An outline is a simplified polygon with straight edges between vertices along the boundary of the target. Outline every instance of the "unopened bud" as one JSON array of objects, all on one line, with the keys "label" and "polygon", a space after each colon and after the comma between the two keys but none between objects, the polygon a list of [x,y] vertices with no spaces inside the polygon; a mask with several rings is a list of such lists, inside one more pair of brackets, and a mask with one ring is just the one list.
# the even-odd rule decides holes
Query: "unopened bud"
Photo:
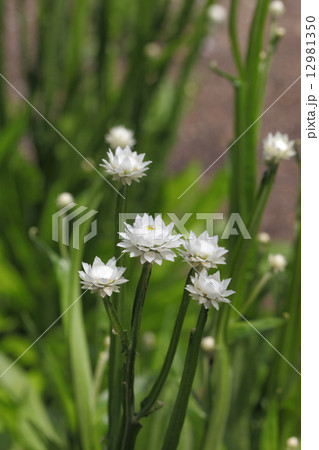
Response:
[{"label": "unopened bud", "polygon": [[260,243],[265,245],[269,243],[270,241],[270,236],[269,234],[265,232],[262,232],[258,234],[257,238]]},{"label": "unopened bud", "polygon": [[291,450],[296,449],[299,447],[299,439],[297,437],[293,436],[294,437],[289,437],[286,442],[287,446],[287,450]]},{"label": "unopened bud", "polygon": [[214,25],[221,25],[226,21],[227,17],[227,13],[226,8],[221,5],[217,4],[213,4],[215,5],[210,6],[207,11],[208,17]]},{"label": "unopened bud", "polygon": [[204,338],[203,338],[201,342],[201,346],[203,350],[209,353],[213,352],[215,348],[215,340],[213,337],[209,336],[208,336]]},{"label": "unopened bud", "polygon": [[273,0],[269,5],[269,11],[271,15],[274,19],[276,19],[283,15],[285,11],[285,7],[282,1],[278,0]]},{"label": "unopened bud", "polygon": [[63,192],[57,197],[56,202],[57,206],[60,208],[62,208],[68,205],[73,202],[74,202],[74,198],[71,193],[67,192]]}]

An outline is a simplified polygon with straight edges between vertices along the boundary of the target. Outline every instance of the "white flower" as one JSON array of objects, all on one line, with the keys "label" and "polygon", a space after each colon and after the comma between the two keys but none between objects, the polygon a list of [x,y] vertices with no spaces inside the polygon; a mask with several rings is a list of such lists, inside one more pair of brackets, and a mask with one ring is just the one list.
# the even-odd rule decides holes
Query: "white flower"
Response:
[{"label": "white flower", "polygon": [[208,232],[205,231],[197,237],[191,230],[188,239],[183,240],[183,245],[186,251],[180,249],[180,252],[183,256],[187,262],[188,262],[194,267],[200,265],[207,268],[216,268],[218,264],[225,264],[225,258],[222,256],[229,251],[224,248],[218,246],[218,236],[209,236]]},{"label": "white flower", "polygon": [[285,11],[285,7],[282,1],[278,0],[274,0],[270,2],[269,7],[269,11],[273,18],[276,19],[283,15]]},{"label": "white flower", "polygon": [[299,439],[297,437],[293,436],[291,437],[289,437],[286,442],[287,446],[287,450],[291,450],[296,449],[299,447]]},{"label": "white flower", "polygon": [[277,132],[275,135],[269,133],[267,137],[263,143],[263,154],[265,163],[278,163],[283,159],[287,160],[295,155],[294,145],[294,141],[289,141],[288,135]]},{"label": "white flower", "polygon": [[59,194],[56,200],[56,203],[59,208],[62,208],[70,204],[70,203],[74,202],[74,199],[71,193],[67,192],[62,192],[64,193]]},{"label": "white flower", "polygon": [[105,135],[105,139],[112,149],[116,149],[118,147],[125,148],[126,146],[133,147],[136,142],[134,138],[134,136],[133,131],[128,129],[122,125],[118,126],[116,126],[110,129],[109,133]]},{"label": "white flower", "polygon": [[268,261],[271,267],[274,271],[275,272],[279,272],[284,271],[285,268],[287,264],[286,258],[281,254],[269,254],[268,259]]},{"label": "white flower", "polygon": [[106,171],[109,175],[113,175],[113,180],[120,180],[122,184],[126,184],[131,185],[132,180],[136,181],[138,182],[141,177],[145,176],[145,172],[148,170],[148,166],[152,161],[143,161],[145,154],[138,154],[134,151],[132,151],[128,146],[123,149],[121,147],[117,147],[114,154],[110,149],[108,152],[108,160],[102,159],[104,164],[100,164]]},{"label": "white flower", "polygon": [[224,23],[226,21],[227,17],[227,13],[226,9],[222,5],[216,4],[214,4],[207,9],[208,16],[212,23],[216,25],[220,25]]},{"label": "white flower", "polygon": [[260,232],[257,237],[258,241],[262,244],[268,244],[270,241],[270,235],[266,232]]},{"label": "white flower", "polygon": [[213,337],[209,336],[208,336],[204,338],[203,338],[201,342],[201,346],[203,350],[209,353],[211,353],[215,348],[215,340]]},{"label": "white flower", "polygon": [[105,265],[99,257],[95,257],[93,264],[82,263],[84,271],[79,271],[79,275],[81,279],[82,289],[90,290],[93,293],[98,292],[103,299],[106,295],[111,296],[113,292],[119,292],[119,285],[129,281],[122,277],[122,276],[126,269],[123,267],[117,267],[115,257],[111,258]]},{"label": "white flower", "polygon": [[227,288],[231,280],[232,279],[221,280],[219,271],[212,275],[208,275],[207,270],[203,269],[200,274],[196,273],[194,277],[191,277],[192,284],[186,285],[186,288],[189,292],[192,298],[198,302],[198,304],[203,305],[207,310],[212,306],[219,310],[219,302],[230,303],[230,299],[225,298],[235,292],[231,290],[227,290]]},{"label": "white flower", "polygon": [[123,240],[117,245],[124,248],[123,252],[129,252],[131,257],[139,257],[142,264],[146,262],[162,264],[162,260],[174,261],[176,254],[172,249],[179,247],[181,245],[180,234],[172,235],[174,224],[172,221],[167,227],[159,214],[154,218],[145,213],[142,217],[137,215],[135,220],[133,226],[125,223],[126,231],[118,233]]}]

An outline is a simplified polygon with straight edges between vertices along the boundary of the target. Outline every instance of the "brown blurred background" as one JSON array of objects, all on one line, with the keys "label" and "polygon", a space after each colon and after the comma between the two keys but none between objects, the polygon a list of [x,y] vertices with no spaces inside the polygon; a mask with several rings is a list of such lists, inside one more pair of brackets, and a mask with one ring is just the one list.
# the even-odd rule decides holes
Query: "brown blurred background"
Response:
[{"label": "brown blurred background", "polygon": [[[190,84],[190,90],[197,89],[194,101],[180,128],[178,144],[171,161],[171,170],[177,170],[193,158],[200,158],[204,170],[209,166],[226,150],[232,138],[233,122],[233,89],[229,82],[212,73],[209,68],[210,60],[216,60],[220,68],[235,74],[235,70],[233,66],[226,24],[215,35],[206,42],[196,72],[196,87]],[[286,13],[279,20],[278,24],[286,29],[286,34],[280,43],[272,65],[267,91],[266,101],[264,111],[300,76],[300,3],[296,0],[285,1]],[[299,172],[295,161],[284,161],[280,166],[275,184],[261,229],[268,232],[274,239],[292,239],[296,207],[299,189]],[[300,139],[300,80],[262,117],[261,139],[269,133],[278,131],[288,134],[291,139]],[[256,0],[243,0],[240,11],[240,20],[239,29],[242,48],[246,48],[246,40],[252,11]],[[208,171],[207,176],[211,178],[228,156],[226,154]],[[260,175],[264,169],[260,157]],[[220,3],[228,7],[230,3],[225,1]],[[259,150],[261,156],[261,144]]]}]

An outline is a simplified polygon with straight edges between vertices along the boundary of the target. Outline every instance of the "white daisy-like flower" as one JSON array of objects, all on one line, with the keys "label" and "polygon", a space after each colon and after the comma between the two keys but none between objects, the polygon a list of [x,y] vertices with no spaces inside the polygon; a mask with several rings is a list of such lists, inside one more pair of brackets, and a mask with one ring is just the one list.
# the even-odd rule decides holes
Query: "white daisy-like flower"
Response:
[{"label": "white daisy-like flower", "polygon": [[159,215],[154,218],[146,213],[142,216],[137,215],[135,220],[133,226],[125,223],[125,232],[118,233],[123,240],[117,245],[125,249],[122,251],[130,253],[130,257],[139,257],[142,264],[146,262],[155,263],[161,265],[163,260],[174,261],[176,255],[173,249],[178,248],[182,243],[180,234],[172,234],[174,226],[173,222],[166,226],[160,215]]},{"label": "white daisy-like flower", "polygon": [[133,151],[128,146],[123,149],[121,147],[117,147],[114,154],[110,149],[108,152],[108,161],[102,158],[103,164],[100,164],[106,171],[109,175],[113,175],[113,180],[120,180],[122,184],[131,185],[132,180],[139,182],[139,179],[144,176],[146,171],[148,170],[148,165],[153,161],[143,161],[145,154],[138,154],[137,152]]},{"label": "white daisy-like flower", "polygon": [[269,7],[269,11],[273,18],[276,19],[283,15],[285,11],[285,7],[282,1],[280,0],[274,0],[270,2]]},{"label": "white daisy-like flower", "polygon": [[294,141],[290,141],[287,134],[282,134],[278,132],[274,134],[269,133],[267,137],[263,143],[263,150],[264,162],[267,164],[271,164],[273,163],[278,164],[282,160],[287,160],[295,155],[294,145]]},{"label": "white daisy-like flower", "polygon": [[122,125],[119,125],[114,127],[110,129],[109,133],[105,135],[105,139],[108,144],[109,144],[111,148],[115,150],[118,147],[125,148],[126,146],[130,147],[134,146],[136,142],[134,138],[134,134],[132,130],[128,129]]},{"label": "white daisy-like flower", "polygon": [[274,272],[283,272],[287,264],[286,258],[281,254],[269,254],[268,259],[268,261],[270,265],[272,270],[274,270]]},{"label": "white daisy-like flower", "polygon": [[186,285],[186,288],[190,294],[191,297],[198,302],[199,305],[203,305],[207,310],[213,306],[215,309],[219,310],[219,303],[230,303],[230,301],[227,297],[235,292],[231,290],[227,290],[227,288],[231,280],[232,279],[221,280],[219,271],[212,275],[208,275],[207,270],[203,269],[199,274],[195,272],[195,276],[191,278],[192,284]]},{"label": "white daisy-like flower", "polygon": [[227,13],[226,8],[219,4],[214,4],[209,7],[207,11],[208,17],[214,25],[221,25],[226,21],[227,17]]},{"label": "white daisy-like flower", "polygon": [[126,268],[116,266],[116,258],[114,257],[109,260],[105,265],[99,257],[95,257],[92,266],[84,262],[82,263],[84,271],[79,271],[79,275],[81,279],[82,289],[90,290],[93,293],[97,292],[103,299],[106,295],[111,296],[113,292],[118,293],[119,291],[119,285],[129,281],[121,276],[125,273]]},{"label": "white daisy-like flower", "polygon": [[188,262],[194,267],[200,265],[208,269],[211,268],[216,268],[218,264],[225,264],[225,258],[222,256],[229,251],[222,247],[218,247],[218,236],[209,236],[208,232],[205,231],[197,237],[192,230],[189,235],[189,238],[184,240],[183,243],[185,250],[180,250],[180,252],[187,262]]}]

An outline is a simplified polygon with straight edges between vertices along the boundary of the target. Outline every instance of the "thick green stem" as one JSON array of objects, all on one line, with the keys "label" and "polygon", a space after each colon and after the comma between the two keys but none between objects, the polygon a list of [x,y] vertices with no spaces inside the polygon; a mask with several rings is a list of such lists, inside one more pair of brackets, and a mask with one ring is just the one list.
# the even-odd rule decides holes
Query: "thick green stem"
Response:
[{"label": "thick green stem", "polygon": [[206,425],[204,438],[202,447],[202,450],[220,450],[222,445],[226,425],[228,414],[231,395],[231,370],[229,360],[228,349],[221,341],[217,346],[215,352],[213,376],[213,389],[212,410]]},{"label": "thick green stem", "polygon": [[192,386],[195,375],[202,336],[207,319],[207,311],[202,305],[199,315],[196,327],[191,333],[184,367],[179,389],[163,444],[162,450],[174,450],[177,448],[186,413]]},{"label": "thick green stem", "polygon": [[[142,401],[141,405],[141,409],[137,415],[137,420],[148,415],[156,401],[165,383],[172,365],[173,361],[176,351],[185,317],[188,307],[190,299],[189,293],[184,288],[182,299],[175,323],[173,332],[167,353],[162,367],[160,373],[157,378],[148,396]],[[191,269],[187,277],[185,286],[190,283],[190,278],[195,270]]]},{"label": "thick green stem", "polygon": [[[108,410],[109,425],[108,432],[108,441],[109,449],[111,450],[115,448],[120,425],[120,420],[122,396],[122,382],[123,372],[122,368],[123,364],[121,352],[121,343],[117,336],[112,333],[110,335],[110,352],[108,376],[108,389],[109,393]],[[116,259],[118,259],[121,251],[117,244],[119,240],[118,231],[120,214],[125,212],[126,209],[127,185],[121,185],[116,201],[115,218],[114,225],[115,223],[114,237],[115,243],[114,254]],[[115,310],[121,320],[123,319],[123,300],[124,286],[122,286],[120,293],[116,295]]]},{"label": "thick green stem", "polygon": [[134,409],[134,370],[137,344],[139,331],[144,303],[152,267],[151,263],[144,263],[135,296],[132,316],[130,336],[130,341],[126,357],[124,372],[124,380],[123,385],[124,389],[123,396],[123,417],[121,433],[117,449],[122,450],[134,449],[135,441],[138,432],[141,426],[135,418]]}]

